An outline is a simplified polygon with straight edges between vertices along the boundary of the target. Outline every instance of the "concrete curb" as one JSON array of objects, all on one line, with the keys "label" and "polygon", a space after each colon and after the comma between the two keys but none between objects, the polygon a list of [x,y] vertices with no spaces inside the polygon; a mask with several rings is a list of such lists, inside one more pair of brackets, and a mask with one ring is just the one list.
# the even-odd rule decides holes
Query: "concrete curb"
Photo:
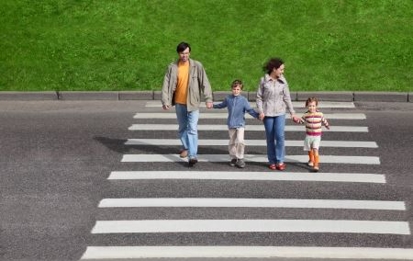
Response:
[{"label": "concrete curb", "polygon": [[[58,92],[50,91],[48,92],[0,92],[0,100],[7,101],[31,101],[54,100],[76,100],[80,101],[84,100],[117,100],[121,101],[128,100],[161,100],[161,91],[126,91],[112,92],[108,91],[96,92],[74,92],[66,91]],[[413,102],[413,92],[292,92],[291,97],[293,101],[304,101],[309,97],[314,96],[323,101],[350,102]],[[213,93],[214,102],[223,100],[226,95],[230,94],[230,92],[222,91],[217,91]],[[247,97],[249,101],[255,101],[255,91],[253,92],[244,92],[243,95]]]}]

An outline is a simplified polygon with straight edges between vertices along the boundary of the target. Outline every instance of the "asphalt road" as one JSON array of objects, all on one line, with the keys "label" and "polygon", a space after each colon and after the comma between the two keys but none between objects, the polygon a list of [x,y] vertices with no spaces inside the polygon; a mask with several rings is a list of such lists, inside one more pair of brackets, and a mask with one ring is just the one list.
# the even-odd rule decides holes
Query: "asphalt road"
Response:
[{"label": "asphalt road", "polygon": [[[174,124],[174,119],[133,119],[137,112],[162,112],[160,108],[147,108],[144,101],[1,101],[0,106],[0,171],[1,213],[0,261],[52,261],[79,260],[88,246],[100,245],[139,246],[169,245],[194,246],[200,245],[249,246],[320,246],[402,248],[413,248],[413,165],[412,161],[413,127],[413,103],[357,103],[355,109],[325,109],[325,113],[341,113],[349,111],[366,114],[366,120],[329,120],[332,127],[341,125],[368,126],[369,132],[360,134],[325,132],[322,140],[375,141],[379,148],[322,148],[321,155],[375,156],[380,158],[380,165],[350,164],[322,164],[322,173],[376,173],[386,175],[386,184],[339,183],[290,181],[159,180],[138,180],[112,181],[107,179],[111,172],[132,170],[171,171],[189,171],[185,163],[161,162],[120,162],[124,154],[174,154],[180,148],[174,145],[154,146],[125,146],[126,139],[176,139],[175,131],[131,131],[127,129],[134,123],[151,123]],[[407,222],[410,226],[410,235],[389,235],[333,233],[329,234],[309,233],[237,233],[233,232],[215,233],[90,234],[97,220],[166,219],[316,219],[322,217],[327,219],[390,220]],[[353,210],[339,211],[328,209],[321,210],[292,208],[278,209],[254,208],[147,208],[137,210],[132,208],[110,209],[99,209],[98,204],[104,198],[119,198],[123,197],[148,198],[170,197],[223,198],[292,198],[376,200],[403,201],[406,206],[406,211]],[[226,163],[199,162],[195,167],[195,171],[233,171]],[[226,154],[226,146],[200,146],[199,154]],[[227,132],[204,132],[199,135],[204,139],[227,139]],[[266,164],[250,162],[243,171],[268,172]],[[304,172],[309,171],[303,163],[288,164],[288,172]],[[247,154],[265,154],[265,147],[247,146]],[[247,132],[246,139],[264,140],[264,132]],[[287,132],[287,140],[301,140],[304,133]],[[287,154],[303,154],[302,147],[287,147]],[[201,119],[200,124],[226,124],[223,120]],[[253,125],[259,122],[249,118],[248,124]]]}]

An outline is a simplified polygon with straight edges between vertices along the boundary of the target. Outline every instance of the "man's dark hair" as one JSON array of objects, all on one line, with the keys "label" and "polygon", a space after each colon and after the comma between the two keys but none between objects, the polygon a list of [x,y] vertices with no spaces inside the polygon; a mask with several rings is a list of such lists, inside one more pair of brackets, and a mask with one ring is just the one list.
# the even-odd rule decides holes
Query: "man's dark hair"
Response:
[{"label": "man's dark hair", "polygon": [[273,71],[274,68],[277,69],[283,64],[284,64],[283,60],[279,58],[272,58],[263,66],[263,70],[269,74]]},{"label": "man's dark hair", "polygon": [[189,48],[189,51],[191,51],[191,48],[189,44],[190,43],[182,42],[180,43],[179,43],[176,50],[177,50],[177,53],[181,53],[182,52],[188,48]]}]

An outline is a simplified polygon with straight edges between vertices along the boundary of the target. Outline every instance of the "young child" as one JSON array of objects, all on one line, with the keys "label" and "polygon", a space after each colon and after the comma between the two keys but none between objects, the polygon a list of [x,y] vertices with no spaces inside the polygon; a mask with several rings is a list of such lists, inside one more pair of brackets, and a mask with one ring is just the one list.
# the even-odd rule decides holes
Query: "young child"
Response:
[{"label": "young child", "polygon": [[323,113],[317,109],[318,101],[316,97],[312,97],[307,99],[305,105],[307,108],[307,110],[300,120],[300,124],[301,123],[305,124],[306,130],[306,136],[304,142],[304,150],[308,152],[309,160],[308,165],[313,168],[315,172],[319,171],[319,149],[321,140],[322,130],[323,125],[328,129],[330,129],[328,121],[324,117]]},{"label": "young child", "polygon": [[231,158],[230,165],[232,166],[236,166],[239,168],[245,168],[244,153],[245,147],[244,136],[245,120],[244,116],[246,112],[255,118],[259,118],[259,114],[253,109],[251,107],[247,99],[243,96],[241,94],[243,87],[242,81],[238,80],[234,80],[231,85],[232,94],[227,96],[224,101],[218,104],[214,104],[212,108],[219,109],[227,107],[228,113],[227,123],[229,134],[229,143],[228,148],[229,154]]}]

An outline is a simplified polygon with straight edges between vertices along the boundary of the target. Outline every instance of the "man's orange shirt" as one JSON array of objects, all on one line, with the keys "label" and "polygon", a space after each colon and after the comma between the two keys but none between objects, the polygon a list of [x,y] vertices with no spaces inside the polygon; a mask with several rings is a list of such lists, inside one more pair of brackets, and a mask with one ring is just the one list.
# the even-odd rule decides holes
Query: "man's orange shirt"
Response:
[{"label": "man's orange shirt", "polygon": [[180,62],[179,61],[178,68],[178,72],[177,87],[175,91],[175,103],[182,104],[186,104],[187,102],[188,87],[189,75],[189,62],[184,63]]}]

